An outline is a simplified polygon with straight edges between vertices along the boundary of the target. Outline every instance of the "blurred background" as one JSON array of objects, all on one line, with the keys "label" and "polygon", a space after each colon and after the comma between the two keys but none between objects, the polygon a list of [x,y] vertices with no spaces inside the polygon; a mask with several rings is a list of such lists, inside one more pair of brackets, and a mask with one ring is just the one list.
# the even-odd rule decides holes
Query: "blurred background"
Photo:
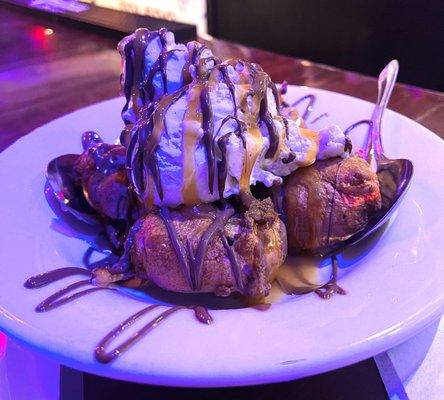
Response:
[{"label": "blurred background", "polygon": [[[96,6],[138,15],[147,15],[157,19],[181,22],[196,26],[198,35],[204,37],[208,34],[215,37],[320,63],[375,76],[390,59],[397,58],[402,65],[399,81],[444,92],[444,80],[442,76],[444,68],[444,2],[440,0],[388,0],[382,1],[352,0],[161,0],[97,0],[79,2],[85,5]],[[85,12],[82,7],[75,7],[75,1],[52,0],[31,0],[27,1],[6,1],[10,3],[24,3],[33,7],[60,13],[67,7],[79,13]]]},{"label": "blurred background", "polygon": [[[440,0],[387,0],[378,2],[363,0],[165,0],[97,0],[93,1],[33,0],[26,1],[0,0],[4,3],[16,3],[59,14],[66,10],[80,14],[86,11],[88,7],[96,7],[138,15],[150,16],[156,19],[179,22],[194,25],[199,36],[204,37],[208,34],[215,37],[332,66],[375,76],[390,59],[397,58],[402,66],[399,81],[444,92],[444,80],[442,76],[444,68],[444,2]],[[102,18],[98,16],[97,21],[100,26]]]},{"label": "blurred background", "polygon": [[444,2],[439,0],[386,0],[380,1],[348,0],[245,0],[240,2],[235,0],[207,0],[208,31],[213,36],[350,70],[376,76],[382,65],[386,64],[390,59],[397,58],[402,66],[399,81],[442,91],[444,91]]},{"label": "blurred background", "polygon": [[[444,68],[444,2],[439,0],[386,0],[377,2],[361,0],[200,0],[100,0],[79,2],[58,0],[0,0],[0,2],[18,4],[60,15],[67,13],[88,14],[88,7],[94,7],[95,21],[98,27],[111,23],[120,24],[123,32],[122,23],[131,22],[127,15],[142,15],[162,20],[174,21],[195,26],[194,34],[203,37],[207,35],[328,65],[375,76],[390,59],[397,58],[402,66],[399,81],[444,92],[444,79],[442,75]],[[122,14],[99,15],[101,9],[118,11]],[[134,29],[128,26],[128,32]]]}]

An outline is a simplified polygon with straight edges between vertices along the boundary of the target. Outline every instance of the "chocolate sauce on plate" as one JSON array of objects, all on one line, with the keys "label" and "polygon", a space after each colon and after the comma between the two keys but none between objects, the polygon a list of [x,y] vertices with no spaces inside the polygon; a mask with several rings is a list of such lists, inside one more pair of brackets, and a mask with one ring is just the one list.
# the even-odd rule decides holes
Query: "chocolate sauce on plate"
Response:
[{"label": "chocolate sauce on plate", "polygon": [[113,340],[121,334],[129,327],[135,323],[138,319],[161,306],[156,304],[157,305],[151,305],[137,312],[121,323],[107,334],[99,343],[95,350],[95,355],[97,360],[102,363],[108,363],[112,361],[130,347],[158,326],[159,324],[179,311],[187,309],[192,309],[196,318],[200,323],[207,324],[212,323],[213,319],[206,309],[200,306],[190,307],[179,306],[169,307],[151,320],[140,329],[134,333],[126,340],[111,351],[107,351],[106,348]]},{"label": "chocolate sauce on plate", "polygon": [[[102,363],[109,363],[128,349],[144,336],[150,332],[160,324],[164,320],[180,310],[192,310],[198,322],[208,325],[212,323],[213,319],[207,309],[201,306],[193,306],[189,307],[181,306],[163,306],[156,304],[145,307],[121,323],[107,334],[100,341],[95,350],[95,356],[98,361]],[[79,275],[84,275],[89,277],[89,279],[77,281],[56,292],[41,302],[36,308],[36,312],[45,312],[49,311],[92,293],[104,290],[112,290],[116,293],[120,293],[117,285],[104,286],[92,286],[91,282],[94,277],[94,273],[86,269],[77,267],[67,267],[46,272],[42,274],[31,277],[24,284],[25,287],[31,289],[39,288],[70,276]],[[161,313],[156,316],[140,329],[134,333],[125,341],[109,352],[106,351],[106,346],[126,329],[128,328],[140,318],[151,311],[160,307],[165,308]],[[79,291],[75,291],[86,286],[90,287]]]}]

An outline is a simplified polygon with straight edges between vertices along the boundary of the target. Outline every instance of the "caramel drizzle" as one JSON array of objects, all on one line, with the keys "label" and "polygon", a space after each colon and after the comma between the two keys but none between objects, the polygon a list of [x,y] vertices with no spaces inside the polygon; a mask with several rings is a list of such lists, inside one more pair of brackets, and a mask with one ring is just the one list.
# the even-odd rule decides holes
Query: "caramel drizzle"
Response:
[{"label": "caramel drizzle", "polygon": [[[235,60],[230,60],[226,63],[236,68],[236,65],[241,65],[243,69],[240,75],[240,84],[250,86],[249,90],[244,90],[243,93],[239,93],[239,107],[243,113],[243,121],[246,126],[245,137],[246,135],[246,148],[241,176],[239,182],[241,192],[248,193],[250,188],[250,180],[253,169],[263,147],[263,139],[262,134],[259,128],[259,115],[260,105],[266,93],[266,75],[254,68],[252,64],[243,61]],[[249,106],[248,101],[249,97],[251,100],[251,109]],[[239,113],[237,112],[236,118]]]},{"label": "caramel drizzle", "polygon": [[[242,86],[250,86],[250,90],[244,90],[243,93],[239,93],[239,101],[236,97],[235,87],[228,85],[233,97],[235,106],[235,118],[239,117],[238,109],[240,108],[243,113],[243,121],[245,125],[246,145],[242,174],[239,183],[242,192],[249,192],[250,180],[253,168],[262,149],[263,143],[263,138],[259,127],[260,121],[264,122],[269,133],[269,138],[270,144],[266,154],[266,158],[273,157],[279,146],[279,136],[276,131],[272,116],[268,110],[267,89],[271,88],[276,99],[277,113],[279,113],[279,100],[277,96],[277,90],[273,90],[274,85],[268,76],[264,73],[260,67],[254,64],[238,60],[228,60],[224,65],[231,65],[234,69],[239,64],[243,69],[240,75],[240,80],[239,84]],[[225,83],[229,79],[225,66],[222,72]],[[251,98],[251,109],[248,105],[248,98]]]},{"label": "caramel drizzle", "polygon": [[[106,351],[106,346],[126,329],[132,325],[140,318],[144,315],[161,306],[156,304],[146,307],[132,315],[107,334],[100,341],[95,350],[95,356],[98,361],[104,363],[109,363],[119,356],[156,327],[164,320],[178,311],[185,309],[193,310],[195,316],[198,322],[208,325],[212,323],[213,319],[206,308],[199,306],[192,306],[188,307],[180,306],[175,306],[169,307],[164,311],[151,320],[143,327],[137,331],[129,338],[109,352]],[[114,290],[118,293],[115,286],[106,286],[92,287],[72,294],[68,294],[79,288],[87,285],[91,285],[91,279],[77,281],[58,291],[40,303],[36,308],[36,312],[46,312],[70,302],[91,293],[102,290]],[[85,275],[92,279],[92,273],[87,269],[76,267],[67,267],[49,271],[44,273],[30,278],[25,282],[24,286],[29,289],[39,288],[67,277],[77,275]]]},{"label": "caramel drizzle", "polygon": [[188,107],[185,113],[184,120],[182,124],[183,128],[183,134],[182,138],[183,144],[183,179],[182,194],[184,205],[193,205],[198,201],[197,184],[195,177],[195,150],[199,133],[196,127],[202,125],[203,116],[200,105],[199,106],[202,89],[201,85],[193,85],[189,87]]},{"label": "caramel drizzle", "polygon": [[165,224],[169,237],[176,255],[183,275],[190,287],[194,291],[200,291],[202,286],[202,269],[203,265],[210,241],[218,233],[227,252],[227,256],[230,262],[231,270],[237,287],[241,292],[244,287],[241,276],[241,270],[235,254],[224,233],[224,228],[229,219],[234,215],[234,209],[228,206],[221,210],[217,210],[214,219],[202,235],[196,249],[193,249],[190,241],[186,240],[186,246],[183,245],[175,228],[169,211],[167,207],[160,208],[160,215]]},{"label": "caramel drizzle", "polygon": [[[214,185],[216,158],[213,144],[214,132],[214,127],[213,114],[209,91],[216,83],[216,74],[212,72],[207,82],[204,76],[199,73],[195,82],[189,85],[189,105],[184,117],[184,123],[186,120],[187,126],[184,130],[184,136],[183,140],[185,144],[184,149],[183,187],[182,192],[185,205],[196,205],[199,201],[199,197],[197,191],[197,183],[195,175],[195,160],[194,156],[197,143],[198,135],[195,127],[201,125],[203,130],[203,141],[208,163],[208,188],[211,195],[214,191]],[[190,125],[190,121],[196,122],[196,126]]]}]

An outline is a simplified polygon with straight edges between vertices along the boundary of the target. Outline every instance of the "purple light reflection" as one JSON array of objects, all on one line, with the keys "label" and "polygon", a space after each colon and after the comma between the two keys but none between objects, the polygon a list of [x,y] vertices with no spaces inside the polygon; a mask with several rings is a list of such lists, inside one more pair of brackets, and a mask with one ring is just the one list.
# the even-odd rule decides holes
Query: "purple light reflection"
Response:
[{"label": "purple light reflection", "polygon": [[4,358],[6,353],[7,341],[7,336],[1,332],[0,333],[0,359]]}]

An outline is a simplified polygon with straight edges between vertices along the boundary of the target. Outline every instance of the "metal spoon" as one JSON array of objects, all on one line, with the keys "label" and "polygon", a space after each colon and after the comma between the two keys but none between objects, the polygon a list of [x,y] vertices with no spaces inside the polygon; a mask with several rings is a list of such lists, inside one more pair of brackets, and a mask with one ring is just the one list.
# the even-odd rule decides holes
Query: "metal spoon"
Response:
[{"label": "metal spoon", "polygon": [[[47,165],[46,175],[49,185],[55,197],[60,204],[63,211],[71,214],[78,219],[91,225],[96,225],[100,224],[98,217],[98,213],[90,206],[86,199],[82,188],[76,179],[74,172],[74,166],[79,156],[74,154],[65,154],[54,159]],[[102,143],[102,138],[95,132],[91,131],[87,131],[82,134],[81,139],[83,150],[87,150]]]},{"label": "metal spoon", "polygon": [[74,176],[74,164],[80,155],[67,154],[58,157],[54,159],[48,164],[46,174],[47,179],[52,191],[59,202],[63,211],[70,213],[80,220],[92,225],[99,225],[98,214],[88,203],[84,195],[81,185],[79,185]]},{"label": "metal spoon", "polygon": [[376,163],[376,172],[378,177],[382,199],[382,211],[372,219],[363,230],[356,233],[346,240],[330,246],[322,255],[330,255],[338,252],[345,247],[357,243],[370,235],[379,229],[391,216],[400,204],[410,186],[411,181],[413,174],[413,165],[411,161],[406,159],[390,159],[385,156],[381,136],[381,125],[382,117],[387,105],[396,81],[399,65],[397,60],[392,60],[383,70],[380,74],[378,80],[378,96],[371,120],[371,131],[367,140],[364,152],[368,161]]}]

